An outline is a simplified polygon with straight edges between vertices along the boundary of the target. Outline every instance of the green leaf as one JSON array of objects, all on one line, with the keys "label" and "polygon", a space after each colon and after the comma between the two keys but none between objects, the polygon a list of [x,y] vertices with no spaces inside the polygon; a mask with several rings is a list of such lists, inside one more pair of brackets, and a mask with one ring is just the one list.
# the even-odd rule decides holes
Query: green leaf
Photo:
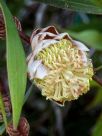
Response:
[{"label": "green leaf", "polygon": [[98,0],[34,0],[36,1],[43,2],[49,4],[53,6],[64,8],[71,9],[71,10],[80,11],[88,13],[101,14],[102,12],[102,0],[98,1],[100,0],[96,1]]},{"label": "green leaf", "polygon": [[4,17],[5,24],[6,28],[6,43],[7,61],[7,66],[8,78],[10,93],[12,106],[13,112],[13,124],[16,129],[17,127],[19,120],[23,103],[24,99],[25,90],[26,88],[26,84],[27,74],[25,56],[21,41],[18,34],[15,24],[14,24],[12,16],[6,5],[3,1],[4,0],[0,0],[0,6],[2,10]]},{"label": "green leaf", "polygon": [[32,84],[27,91],[24,98],[24,105],[25,103],[30,95],[31,95],[32,91],[33,91],[34,85]]},{"label": "green leaf", "polygon": [[102,103],[102,88],[100,87],[97,92],[96,96],[91,104],[91,108],[97,106],[97,105]]},{"label": "green leaf", "polygon": [[83,30],[85,31],[78,32],[68,31],[69,34],[74,38],[85,43],[85,44],[98,50],[102,50],[102,33],[99,32],[95,30]]},{"label": "green leaf", "polygon": [[11,12],[13,12],[14,15],[17,16],[19,15],[22,7],[24,6],[25,0],[13,0],[13,2],[11,2],[7,1],[8,7],[10,8]]},{"label": "green leaf", "polygon": [[5,129],[6,129],[4,124],[3,124],[1,125],[0,126],[0,136],[4,133]]},{"label": "green leaf", "polygon": [[[87,105],[86,110],[89,110],[96,107],[97,106],[102,104],[102,89],[101,85],[99,85],[96,81],[92,80],[90,83],[90,87],[91,86],[93,90],[93,87],[96,91],[97,90],[95,95],[92,101]],[[102,66],[98,67],[98,68],[102,68],[100,67]]]},{"label": "green leaf", "polygon": [[92,103],[88,104],[89,105],[85,108],[88,110],[93,108],[100,104],[102,104],[102,88],[98,83],[93,80],[92,79],[90,86],[93,86],[91,87],[96,88],[97,91],[94,98],[91,102]]},{"label": "green leaf", "polygon": [[92,135],[93,136],[102,136],[102,115],[101,115],[98,120],[93,130]]},{"label": "green leaf", "polygon": [[102,7],[102,0],[91,0],[92,2],[93,3],[98,6]]}]

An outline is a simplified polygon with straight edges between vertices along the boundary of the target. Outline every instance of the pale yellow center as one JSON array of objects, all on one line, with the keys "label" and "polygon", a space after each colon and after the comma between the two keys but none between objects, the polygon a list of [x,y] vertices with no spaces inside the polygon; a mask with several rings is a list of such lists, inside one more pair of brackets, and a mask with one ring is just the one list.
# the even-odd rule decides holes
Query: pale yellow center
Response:
[{"label": "pale yellow center", "polygon": [[93,74],[93,70],[91,61],[88,58],[86,52],[83,54],[86,56],[87,60],[86,63],[84,60],[82,51],[79,50],[77,46],[72,45],[72,44],[69,40],[63,39],[62,40],[55,44],[53,44],[39,52],[37,56],[36,55],[36,60],[42,60],[42,62],[49,70],[50,71],[48,75],[43,79],[34,79],[34,80],[38,86],[39,87],[40,87],[42,91],[42,95],[46,96],[47,99],[51,99],[63,105],[63,104],[65,101],[69,101],[77,98],[84,93],[86,93],[89,89],[89,78],[90,80]]}]

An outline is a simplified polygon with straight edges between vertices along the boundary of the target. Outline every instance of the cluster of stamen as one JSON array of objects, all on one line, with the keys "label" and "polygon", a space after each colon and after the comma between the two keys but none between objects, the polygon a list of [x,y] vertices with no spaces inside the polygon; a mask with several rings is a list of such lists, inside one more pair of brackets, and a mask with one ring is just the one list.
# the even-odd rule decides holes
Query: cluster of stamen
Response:
[{"label": "cluster of stamen", "polygon": [[51,99],[63,105],[66,100],[68,101],[76,99],[81,95],[89,90],[89,80],[92,76],[92,74],[93,74],[91,61],[86,57],[86,60],[84,60],[84,56],[88,56],[80,51],[77,46],[72,45],[71,41],[69,40],[63,39],[58,42],[54,44],[52,44],[48,47],[39,52],[35,57],[36,60],[42,60],[43,65],[47,67],[49,71],[48,75],[46,76],[42,79],[35,78],[34,80],[38,86],[39,87],[42,89],[42,95],[46,96],[47,99]]}]

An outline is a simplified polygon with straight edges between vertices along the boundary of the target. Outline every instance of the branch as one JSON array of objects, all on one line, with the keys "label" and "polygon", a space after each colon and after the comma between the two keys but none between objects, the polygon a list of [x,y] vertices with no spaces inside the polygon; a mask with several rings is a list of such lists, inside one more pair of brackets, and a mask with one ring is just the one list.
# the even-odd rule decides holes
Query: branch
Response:
[{"label": "branch", "polygon": [[91,78],[98,83],[98,84],[102,86],[102,79],[101,79],[95,75]]},{"label": "branch", "polygon": [[24,31],[19,31],[19,34],[22,40],[28,45],[30,44],[30,37],[23,32]]}]

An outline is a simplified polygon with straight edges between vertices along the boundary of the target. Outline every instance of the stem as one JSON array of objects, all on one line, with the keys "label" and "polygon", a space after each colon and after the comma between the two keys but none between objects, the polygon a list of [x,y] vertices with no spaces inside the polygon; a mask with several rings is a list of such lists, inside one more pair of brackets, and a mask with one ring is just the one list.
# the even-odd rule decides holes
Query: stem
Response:
[{"label": "stem", "polygon": [[95,75],[91,78],[98,83],[98,84],[102,86],[102,79],[99,78]]},{"label": "stem", "polygon": [[1,92],[0,93],[0,107],[2,114],[5,126],[7,129],[7,121],[5,109],[3,100]]},{"label": "stem", "polygon": [[23,31],[19,31],[19,34],[21,38],[25,43],[29,45],[30,43],[30,37],[26,35]]},{"label": "stem", "polygon": [[25,95],[24,101],[24,105],[30,95],[33,89],[33,84],[32,84],[27,91]]},{"label": "stem", "polygon": [[94,68],[95,73],[96,72],[102,69],[102,65],[96,68]]}]

